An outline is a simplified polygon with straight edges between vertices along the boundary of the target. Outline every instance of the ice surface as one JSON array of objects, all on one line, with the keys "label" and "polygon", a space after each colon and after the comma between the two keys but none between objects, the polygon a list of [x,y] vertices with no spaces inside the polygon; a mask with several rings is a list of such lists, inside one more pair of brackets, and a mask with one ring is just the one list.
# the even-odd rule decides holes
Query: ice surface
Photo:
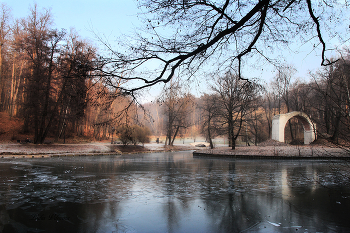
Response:
[{"label": "ice surface", "polygon": [[158,153],[146,155],[137,155],[97,157],[79,157],[69,158],[0,160],[0,228],[9,222],[16,227],[46,231],[54,229],[67,229],[71,232],[237,232],[248,230],[252,232],[282,232],[287,229],[296,230],[304,230],[303,225],[310,231],[350,231],[350,224],[346,216],[350,215],[350,195],[349,179],[345,176],[347,167],[342,164],[311,161],[276,161],[194,158],[186,152]]}]

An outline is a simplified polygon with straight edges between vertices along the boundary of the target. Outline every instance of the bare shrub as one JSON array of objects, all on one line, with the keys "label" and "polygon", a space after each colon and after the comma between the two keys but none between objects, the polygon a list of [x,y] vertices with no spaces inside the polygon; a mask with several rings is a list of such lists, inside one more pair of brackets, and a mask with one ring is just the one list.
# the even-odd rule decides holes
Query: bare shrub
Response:
[{"label": "bare shrub", "polygon": [[150,142],[150,132],[149,128],[136,125],[131,126],[125,125],[121,125],[123,126],[118,127],[117,132],[119,138],[123,145],[133,144],[136,145],[139,143],[145,144],[144,143]]}]

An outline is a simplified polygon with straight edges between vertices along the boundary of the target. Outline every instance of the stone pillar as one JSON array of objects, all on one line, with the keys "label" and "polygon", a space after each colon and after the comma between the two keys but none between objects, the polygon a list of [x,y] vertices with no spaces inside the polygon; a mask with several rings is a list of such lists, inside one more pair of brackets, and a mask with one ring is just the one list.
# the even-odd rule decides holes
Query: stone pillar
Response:
[{"label": "stone pillar", "polygon": [[285,125],[281,120],[283,114],[279,115],[275,115],[272,120],[272,139],[277,141],[284,142],[284,131]]},{"label": "stone pillar", "polygon": [[304,144],[309,144],[315,140],[316,140],[316,132],[315,134],[316,129],[312,130],[304,130]]}]

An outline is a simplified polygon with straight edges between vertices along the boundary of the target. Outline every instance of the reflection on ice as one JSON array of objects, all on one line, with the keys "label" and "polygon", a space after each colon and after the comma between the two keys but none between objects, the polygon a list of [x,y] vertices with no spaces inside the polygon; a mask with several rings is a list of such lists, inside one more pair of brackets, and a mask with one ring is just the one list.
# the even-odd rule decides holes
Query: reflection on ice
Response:
[{"label": "reflection on ice", "polygon": [[281,223],[275,223],[268,221],[267,222],[274,226],[278,227],[281,226]]},{"label": "reflection on ice", "polygon": [[274,161],[221,159],[193,159],[191,153],[164,153],[110,157],[89,157],[28,160],[0,160],[0,233],[8,223],[16,229],[64,232],[218,232],[280,232],[301,230],[318,231],[346,231],[350,229],[350,224],[347,219],[350,213],[350,191],[346,168],[339,162],[328,163],[320,161]]}]

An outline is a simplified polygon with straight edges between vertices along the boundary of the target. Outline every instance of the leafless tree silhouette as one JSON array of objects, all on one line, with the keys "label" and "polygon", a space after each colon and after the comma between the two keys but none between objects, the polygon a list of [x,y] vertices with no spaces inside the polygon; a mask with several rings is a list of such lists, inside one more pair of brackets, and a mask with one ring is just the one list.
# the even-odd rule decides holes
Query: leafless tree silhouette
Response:
[{"label": "leafless tree silhouette", "polygon": [[[116,51],[105,41],[105,45],[110,49],[110,56],[101,60],[100,69],[107,79],[109,84],[129,94],[140,89],[160,83],[168,83],[177,72],[187,72],[186,77],[190,78],[202,67],[211,67],[223,72],[233,67],[238,71],[238,75],[242,79],[242,65],[252,56],[257,55],[273,63],[269,56],[273,50],[279,49],[279,46],[286,46],[297,39],[301,39],[301,43],[312,40],[315,47],[321,46],[321,66],[331,63],[326,57],[327,50],[324,35],[331,26],[341,21],[341,17],[337,15],[336,10],[342,11],[337,2],[302,0],[265,0],[253,1],[245,0],[241,1],[223,0],[142,0],[140,4],[141,9],[146,9],[146,26],[132,37],[124,38],[120,44],[125,51]],[[120,86],[114,85],[114,81],[119,79],[128,80],[128,86]]]}]

